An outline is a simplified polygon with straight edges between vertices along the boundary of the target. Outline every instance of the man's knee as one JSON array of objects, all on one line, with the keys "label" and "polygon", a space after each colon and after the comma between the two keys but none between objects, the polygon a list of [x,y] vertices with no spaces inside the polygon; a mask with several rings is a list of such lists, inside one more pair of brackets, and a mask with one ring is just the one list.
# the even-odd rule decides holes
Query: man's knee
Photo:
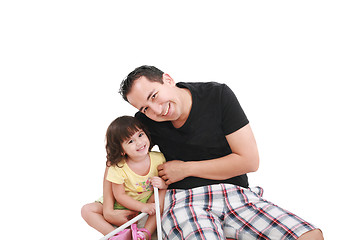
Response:
[{"label": "man's knee", "polygon": [[318,229],[316,229],[311,231],[310,231],[300,236],[299,240],[324,240],[322,232]]}]

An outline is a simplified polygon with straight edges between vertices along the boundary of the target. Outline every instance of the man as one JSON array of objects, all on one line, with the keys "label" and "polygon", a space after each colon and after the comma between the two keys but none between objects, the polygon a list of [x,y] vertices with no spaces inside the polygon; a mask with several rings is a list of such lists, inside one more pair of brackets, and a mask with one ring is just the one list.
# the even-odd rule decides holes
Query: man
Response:
[{"label": "man", "polygon": [[323,239],[320,230],[296,216],[272,204],[261,198],[261,191],[257,192],[248,188],[248,180],[246,174],[257,170],[259,166],[259,158],[256,142],[247,118],[233,92],[225,84],[213,83],[176,83],[169,75],[152,66],[141,66],[129,74],[126,79],[122,82],[120,92],[124,99],[140,111],[136,115],[149,129],[152,141],[156,144],[167,159],[166,163],[158,167],[159,176],[163,178],[170,187],[166,195],[162,224],[166,239],[292,239]]}]

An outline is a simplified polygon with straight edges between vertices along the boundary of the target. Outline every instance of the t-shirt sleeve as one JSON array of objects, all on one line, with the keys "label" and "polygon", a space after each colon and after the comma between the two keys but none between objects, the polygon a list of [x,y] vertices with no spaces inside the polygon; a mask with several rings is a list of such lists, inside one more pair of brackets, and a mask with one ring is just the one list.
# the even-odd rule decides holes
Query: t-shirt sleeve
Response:
[{"label": "t-shirt sleeve", "polygon": [[126,179],[126,176],[122,168],[117,167],[115,166],[111,166],[108,171],[107,177],[106,179],[111,182],[118,184],[123,184],[125,179]]},{"label": "t-shirt sleeve", "polygon": [[165,157],[161,152],[161,164],[165,163],[166,161]]},{"label": "t-shirt sleeve", "polygon": [[153,159],[151,160],[155,162],[154,163],[156,167],[166,162],[166,160],[163,154],[163,153],[155,151],[151,152],[152,155],[151,155]]},{"label": "t-shirt sleeve", "polygon": [[225,134],[226,135],[230,134],[234,132],[248,124],[249,122],[238,100],[233,92],[228,86],[224,84],[223,89],[221,96],[222,118],[222,127]]}]

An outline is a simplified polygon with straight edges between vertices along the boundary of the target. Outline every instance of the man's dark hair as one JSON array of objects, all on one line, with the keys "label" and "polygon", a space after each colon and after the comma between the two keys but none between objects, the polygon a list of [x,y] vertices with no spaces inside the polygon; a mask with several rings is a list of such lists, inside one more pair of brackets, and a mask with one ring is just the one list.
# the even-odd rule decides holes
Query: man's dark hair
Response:
[{"label": "man's dark hair", "polygon": [[149,81],[154,82],[158,82],[162,84],[163,84],[163,76],[164,72],[153,66],[144,65],[137,68],[130,73],[128,75],[121,83],[119,92],[123,98],[124,100],[128,102],[127,96],[131,90],[132,87],[135,80],[139,79],[141,77],[146,77]]}]

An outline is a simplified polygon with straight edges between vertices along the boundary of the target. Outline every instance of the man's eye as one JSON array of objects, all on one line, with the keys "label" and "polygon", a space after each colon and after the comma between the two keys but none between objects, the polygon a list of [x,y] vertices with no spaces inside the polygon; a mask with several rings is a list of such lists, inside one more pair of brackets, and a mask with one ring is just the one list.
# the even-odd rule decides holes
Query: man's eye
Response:
[{"label": "man's eye", "polygon": [[147,113],[146,112],[148,108],[149,107],[145,107],[143,110],[143,113]]}]

